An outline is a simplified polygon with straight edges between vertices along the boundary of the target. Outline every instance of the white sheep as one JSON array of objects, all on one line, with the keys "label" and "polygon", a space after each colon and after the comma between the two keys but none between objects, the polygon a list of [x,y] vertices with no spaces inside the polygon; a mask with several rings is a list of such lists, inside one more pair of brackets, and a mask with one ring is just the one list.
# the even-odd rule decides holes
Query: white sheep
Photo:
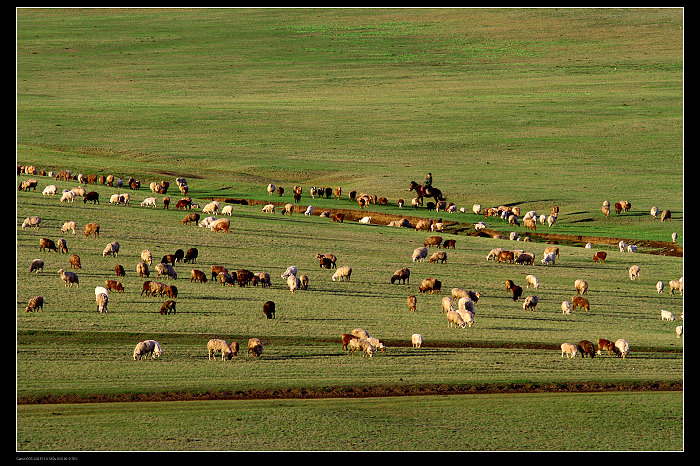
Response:
[{"label": "white sheep", "polygon": [[571,304],[567,301],[562,301],[561,306],[562,311],[563,315],[570,315],[571,313]]},{"label": "white sheep", "polygon": [[297,276],[296,275],[298,272],[298,270],[296,266],[289,266],[281,276],[282,279],[286,279],[291,275]]},{"label": "white sheep", "polygon": [[501,252],[505,249],[502,248],[494,248],[487,254],[486,259],[487,261],[492,260],[496,260]]},{"label": "white sheep", "polygon": [[358,219],[358,223],[366,224],[370,224],[371,222],[371,217],[369,216],[364,216],[366,217],[362,217],[359,221]]},{"label": "white sheep", "polygon": [[119,194],[112,194],[110,197],[110,204],[119,204],[120,196]]},{"label": "white sheep", "polygon": [[61,202],[69,202],[73,203],[74,201],[77,196],[75,192],[68,190],[67,191],[63,191],[60,201]]},{"label": "white sheep", "polygon": [[221,360],[231,359],[233,355],[233,352],[228,342],[224,340],[218,339],[210,339],[207,344],[208,356],[211,361],[212,357],[215,359],[215,353],[221,353]]},{"label": "white sheep", "polygon": [[445,296],[447,297],[443,297],[441,302],[442,308],[443,313],[444,313],[455,310],[454,303],[453,299],[449,297]]},{"label": "white sheep", "polygon": [[75,235],[76,233],[75,229],[76,227],[76,222],[74,221],[68,221],[63,224],[61,228],[61,232],[64,233],[68,231],[72,231],[72,234]]},{"label": "white sheep", "polygon": [[150,265],[152,265],[152,254],[150,250],[146,249],[141,252],[141,258],[142,260]]},{"label": "white sheep", "polygon": [[473,204],[472,209],[473,213],[477,214],[478,216],[481,212],[481,210],[482,206],[479,204]]},{"label": "white sheep", "polygon": [[534,310],[538,303],[538,297],[534,295],[531,295],[527,297],[523,303],[523,310]]},{"label": "white sheep", "polygon": [[106,313],[107,311],[107,307],[109,299],[108,295],[104,293],[100,293],[99,295],[96,295],[97,310],[101,313]]},{"label": "white sheep", "polygon": [[64,286],[68,287],[72,287],[74,283],[79,288],[79,280],[78,275],[74,273],[69,271],[64,271],[63,269],[59,269],[58,273],[61,277],[64,283]]},{"label": "white sheep", "polygon": [[371,337],[366,340],[375,348],[375,349],[384,352],[386,351],[386,346],[382,341],[377,338],[373,337]]},{"label": "white sheep", "polygon": [[49,185],[45,187],[42,192],[42,195],[46,195],[51,196],[55,195],[57,191],[57,187],[54,185]]},{"label": "white sheep", "polygon": [[300,282],[299,278],[295,275],[289,275],[287,278],[287,283],[290,290],[293,294],[300,286]]},{"label": "white sheep", "polygon": [[96,299],[100,294],[110,295],[106,287],[102,286],[97,286],[94,291]]},{"label": "white sheep", "polygon": [[662,293],[663,291],[664,285],[663,281],[659,281],[656,283],[656,287],[657,293]]},{"label": "white sheep", "polygon": [[588,249],[592,249],[592,245],[593,246],[591,242],[589,242],[585,244],[584,248]]},{"label": "white sheep", "polygon": [[636,252],[637,248],[637,246],[632,244],[629,244],[627,247],[627,251],[628,253],[632,253]]},{"label": "white sheep", "polygon": [[210,228],[212,223],[217,219],[215,218],[217,217],[211,216],[203,218],[198,225],[199,227]]},{"label": "white sheep", "polygon": [[624,339],[618,339],[615,343],[615,347],[617,348],[620,355],[623,359],[625,359],[630,349],[629,343]]},{"label": "white sheep", "polygon": [[274,184],[268,184],[267,189],[267,191],[269,195],[273,195],[275,193],[276,187]]},{"label": "white sheep", "polygon": [[547,218],[547,223],[550,228],[556,221],[557,219],[558,218],[554,215],[549,215]]},{"label": "white sheep", "polygon": [[625,252],[626,244],[623,239],[618,243],[618,245],[620,252]]},{"label": "white sheep", "polygon": [[664,321],[675,321],[675,317],[672,312],[665,310],[661,310],[661,319]]},{"label": "white sheep", "polygon": [[467,311],[475,314],[475,308],[474,301],[470,297],[467,296],[459,298],[458,303],[457,311],[462,315],[462,311]]},{"label": "white sheep", "polygon": [[152,359],[162,356],[162,351],[160,345],[157,341],[153,340],[146,340],[138,343],[135,348],[133,354],[133,360],[139,360],[142,356],[146,360],[150,354]]},{"label": "white sheep", "polygon": [[248,355],[253,354],[253,356],[257,357],[261,356],[261,355],[263,351],[263,345],[261,340],[257,338],[251,338],[248,342]]},{"label": "white sheep", "polygon": [[454,312],[457,312],[462,319],[466,324],[467,326],[471,328],[475,321],[474,316],[475,316],[474,312],[471,312],[470,310],[460,307]]},{"label": "white sheep", "polygon": [[177,274],[172,265],[164,263],[158,263],[155,267],[157,274],[157,279],[164,275],[177,280]]},{"label": "white sheep", "polygon": [[656,219],[659,212],[659,208],[656,206],[652,206],[652,207],[650,210],[650,214]]},{"label": "white sheep", "polygon": [[206,214],[207,213],[211,213],[213,214],[218,212],[219,211],[219,207],[220,205],[218,201],[212,201],[204,206],[202,212]]},{"label": "white sheep", "polygon": [[117,257],[119,252],[120,246],[119,242],[115,241],[108,243],[103,251],[103,257],[106,257],[110,253],[113,257]]},{"label": "white sheep", "polygon": [[486,224],[483,222],[479,222],[475,224],[474,223],[474,227],[476,231],[480,231],[486,228]]},{"label": "white sheep", "polygon": [[412,346],[415,348],[419,348],[421,347],[423,342],[422,335],[417,333],[413,333],[411,337]]},{"label": "white sheep", "polygon": [[352,268],[349,266],[342,266],[337,268],[336,272],[333,274],[332,279],[334,281],[338,280],[339,281],[349,281],[352,273]]},{"label": "white sheep", "polygon": [[538,278],[534,275],[530,274],[525,277],[526,283],[526,288],[530,288],[531,285],[534,289],[539,289],[540,285]]},{"label": "white sheep", "polygon": [[157,199],[154,197],[150,197],[145,199],[140,203],[141,207],[157,207],[156,202],[157,204]]},{"label": "white sheep", "polygon": [[313,214],[313,206],[309,205],[305,211],[303,215],[310,216]]},{"label": "white sheep", "polygon": [[352,339],[348,344],[349,351],[348,355],[352,355],[355,351],[359,351],[363,352],[363,357],[367,356],[372,357],[375,352],[375,348],[368,340],[364,339]]},{"label": "white sheep", "polygon": [[275,205],[273,204],[268,204],[264,206],[261,211],[264,213],[275,213]]},{"label": "white sheep", "polygon": [[561,346],[561,356],[563,359],[565,354],[566,354],[568,358],[575,358],[578,352],[578,346],[570,343],[562,343]]},{"label": "white sheep", "polygon": [[448,326],[451,327],[456,326],[461,328],[465,328],[467,324],[461,316],[457,311],[447,311],[446,316],[448,322]]},{"label": "white sheep", "polygon": [[640,272],[640,267],[637,265],[632,265],[629,269],[628,273],[629,275],[630,280],[634,280],[638,278],[639,278]]},{"label": "white sheep", "polygon": [[675,291],[680,291],[680,294],[683,295],[683,281],[681,280],[670,280],[669,283],[670,294],[675,294]]},{"label": "white sheep", "polygon": [[225,205],[221,211],[222,216],[223,215],[227,215],[231,216],[233,212],[233,206],[231,205]]},{"label": "white sheep", "polygon": [[555,264],[556,254],[554,253],[548,253],[544,255],[544,257],[541,262],[544,266],[550,263],[554,265]]},{"label": "white sheep", "polygon": [[34,227],[35,229],[39,229],[39,226],[41,222],[41,217],[37,216],[32,216],[28,217],[24,220],[22,225],[22,229],[24,229],[27,227]]},{"label": "white sheep", "polygon": [[586,294],[588,289],[588,284],[585,280],[581,279],[576,279],[574,285],[578,295]]},{"label": "white sheep", "polygon": [[683,326],[681,325],[679,326],[677,326],[675,330],[677,337],[678,338],[680,338],[682,336],[683,332]]},{"label": "white sheep", "polygon": [[414,250],[412,254],[412,260],[413,262],[420,261],[424,261],[427,256],[428,252],[428,251],[427,247],[419,247]]},{"label": "white sheep", "polygon": [[368,339],[370,338],[370,334],[365,330],[361,328],[355,328],[349,333],[354,336],[355,336],[360,339]]}]

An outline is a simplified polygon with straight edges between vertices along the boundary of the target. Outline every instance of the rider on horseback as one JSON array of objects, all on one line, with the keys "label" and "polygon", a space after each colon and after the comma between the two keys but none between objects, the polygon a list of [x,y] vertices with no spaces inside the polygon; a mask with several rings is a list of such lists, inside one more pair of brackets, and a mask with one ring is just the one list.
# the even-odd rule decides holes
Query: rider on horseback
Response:
[{"label": "rider on horseback", "polygon": [[432,173],[429,172],[425,178],[423,186],[425,187],[423,188],[428,188],[432,187]]}]

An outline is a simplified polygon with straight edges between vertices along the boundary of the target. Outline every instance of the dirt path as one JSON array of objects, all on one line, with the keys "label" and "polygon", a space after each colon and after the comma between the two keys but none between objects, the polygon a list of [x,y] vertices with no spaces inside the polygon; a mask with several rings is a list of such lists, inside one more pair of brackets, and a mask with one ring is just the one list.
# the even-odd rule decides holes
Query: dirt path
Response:
[{"label": "dirt path", "polygon": [[[636,244],[641,247],[640,251],[652,254],[683,257],[683,247],[673,242],[591,236],[528,232],[528,236],[534,241],[539,242],[577,246],[582,247],[587,243],[616,246],[620,241]],[[341,213],[345,215],[344,219],[350,221],[356,221],[366,216],[372,217],[372,224],[386,225],[393,221],[404,219],[415,225],[418,221],[427,218],[413,215],[407,215],[403,216],[367,210],[340,208],[315,209],[314,215],[319,215],[323,211],[329,211],[331,217]],[[476,232],[473,224],[446,220],[444,232],[460,235],[490,237],[501,235],[508,237],[509,232],[486,229]],[[273,204],[277,206],[284,206],[286,202],[281,202],[236,198],[210,198],[220,202],[243,205],[258,205]],[[306,205],[294,204],[294,213],[304,213],[307,207]]]}]

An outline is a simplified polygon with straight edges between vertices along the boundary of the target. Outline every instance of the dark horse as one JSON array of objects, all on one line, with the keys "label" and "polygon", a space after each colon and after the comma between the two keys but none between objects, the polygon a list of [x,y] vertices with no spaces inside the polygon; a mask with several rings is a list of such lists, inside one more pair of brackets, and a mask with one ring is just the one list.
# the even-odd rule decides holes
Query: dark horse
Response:
[{"label": "dark horse", "polygon": [[438,188],[432,187],[425,187],[419,184],[414,181],[411,181],[409,191],[414,190],[416,191],[416,194],[421,206],[423,203],[423,197],[431,197],[435,199],[436,205],[438,201],[444,201],[445,199],[441,192]]}]

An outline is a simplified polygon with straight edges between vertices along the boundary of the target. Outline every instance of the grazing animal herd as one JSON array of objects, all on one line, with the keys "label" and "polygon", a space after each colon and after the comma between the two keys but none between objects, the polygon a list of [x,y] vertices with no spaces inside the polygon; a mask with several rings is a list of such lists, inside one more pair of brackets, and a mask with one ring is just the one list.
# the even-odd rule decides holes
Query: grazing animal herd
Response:
[{"label": "grazing animal herd", "polygon": [[[452,287],[451,296],[442,298],[442,311],[449,327],[470,328],[476,324],[476,306],[481,293]],[[185,253],[182,249],[165,256],[154,266],[151,251],[144,250],[136,267],[139,277],[149,278],[153,268],[159,280],[178,280],[174,265],[181,262],[196,264],[199,253],[198,248],[191,248]],[[509,225],[519,225],[522,220],[526,230],[536,231],[538,221],[551,227],[557,220],[559,208],[555,205],[549,215],[539,215],[533,210],[520,217],[520,208],[499,207],[483,209],[476,203],[471,210],[486,217],[497,216],[508,221]],[[597,348],[588,340],[561,344],[561,357],[573,358],[579,355],[592,358],[603,353],[626,357],[630,347],[625,339],[621,338],[614,342],[604,339],[597,339]],[[198,212],[188,212],[182,220],[182,225],[192,224],[208,228],[213,232],[229,233],[231,226],[229,218],[215,218],[219,214],[229,216],[233,213],[232,205],[221,207],[218,201],[211,201],[202,207],[203,220]],[[241,269],[231,273],[224,267],[215,264],[210,270],[211,280],[225,286],[270,286],[270,273]],[[434,235],[426,238],[422,245],[415,248],[411,256],[412,262],[447,264],[447,249],[456,249],[456,240]],[[369,357],[386,350],[386,344],[361,328],[341,335],[341,348],[351,355],[357,352]],[[161,304],[159,313],[164,315],[175,314],[178,291],[175,285],[147,279],[143,284],[141,295],[168,298]],[[486,261],[509,266],[536,266],[535,254],[519,249],[494,248],[486,255]],[[591,307],[587,298],[588,284],[583,278],[574,281],[575,296],[561,302],[562,315],[569,315],[578,308],[590,313]],[[212,338],[206,344],[209,361],[220,353],[222,361],[237,358],[239,342]],[[315,255],[321,269],[335,269],[331,281],[351,281],[353,269],[347,265],[337,265],[337,256],[328,253]],[[116,280],[106,280],[105,286],[97,286],[95,290],[96,309],[100,313],[108,312],[110,292],[124,293],[124,285]],[[296,266],[289,266],[281,276],[292,293],[309,288],[308,275],[300,274]],[[161,357],[161,344],[154,340],[137,342],[133,352],[133,360]],[[83,203],[99,204],[99,194],[81,187],[62,192],[60,202],[74,202],[76,197],[83,196]],[[48,238],[40,238],[39,252],[68,253],[67,242],[63,237],[56,242]],[[421,294],[441,294],[443,282],[432,276],[421,280],[417,290]],[[352,191],[349,196],[362,208],[372,203],[386,204],[386,199]],[[540,264],[544,266],[556,266],[560,258],[558,246],[545,248]],[[390,280],[391,284],[410,286],[410,268],[404,267],[395,271]],[[340,199],[342,188],[314,188],[310,189],[312,199],[317,196]],[[58,272],[65,287],[79,286],[78,274],[61,268]],[[248,340],[248,356],[262,356],[263,346],[261,339],[253,337]],[[524,297],[521,309],[534,312],[541,300],[538,295],[531,294]],[[443,222],[427,219],[425,223],[419,222],[414,228],[440,232],[444,229]],[[33,296],[27,303],[26,312],[43,311],[44,296]],[[517,303],[523,296],[523,288],[507,279],[506,290]],[[23,221],[21,227],[38,230],[43,226],[41,216],[31,215]],[[100,238],[100,224],[91,221],[84,226],[84,237]],[[209,273],[193,268],[189,274],[191,283],[207,283]],[[120,243],[112,240],[102,250],[102,256],[119,257]],[[130,193],[111,195],[110,204],[130,206]],[[526,289],[540,290],[543,286],[535,274],[525,276]],[[262,305],[265,319],[275,319],[275,302],[268,300]],[[439,210],[456,213],[456,205],[447,203],[441,195],[435,198]],[[199,206],[188,197],[184,197],[176,203],[176,209],[190,210]],[[149,185],[152,192],[165,195],[170,183],[163,181]],[[683,277],[668,282],[670,293],[683,292]],[[77,226],[73,220],[62,223],[61,232],[75,235]],[[614,204],[617,215],[629,211],[632,206],[627,200]],[[20,183],[18,190],[36,190],[37,180],[25,180]],[[35,258],[29,268],[33,273],[43,272],[44,260]],[[628,269],[629,280],[640,280],[640,267],[635,264]],[[418,298],[414,293],[407,296],[408,310],[416,312]],[[158,198],[148,197],[140,203],[140,207],[157,208]],[[596,251],[591,261],[604,264],[608,256],[605,251]],[[66,170],[52,177],[63,180],[82,179],[80,174],[74,177]],[[414,332],[411,336],[412,347],[419,348],[423,345],[422,335]],[[80,256],[72,254],[69,261],[71,268],[81,270]],[[270,184],[267,188],[268,194],[282,196],[284,189]],[[56,185],[48,185],[41,193],[45,196],[57,195]],[[105,184],[123,187],[123,181],[103,176]],[[189,191],[186,180],[178,178],[177,183],[183,196]],[[619,243],[620,252],[635,252],[636,246]],[[139,189],[141,182],[130,177],[126,185],[131,189]],[[675,315],[662,309],[661,318],[665,321],[675,321]],[[293,189],[295,204],[299,202],[303,190],[296,185]],[[295,206],[290,203],[282,206],[281,213],[291,215]],[[267,204],[262,209],[262,213],[276,213],[275,204]],[[663,210],[660,221],[669,220],[671,211]],[[603,203],[603,212],[607,217],[610,212],[610,202]],[[664,281],[658,281],[655,286],[658,293],[663,293]],[[345,214],[335,214],[332,221],[342,223]],[[116,276],[125,276],[124,267],[117,265]],[[404,219],[393,226],[413,226]],[[161,202],[167,209],[171,199],[165,196]],[[655,206],[650,213],[655,219],[660,214]],[[485,222],[478,222],[476,230],[485,229]],[[304,214],[313,215],[313,208],[309,205]],[[366,216],[359,223],[371,223],[371,217]],[[676,335],[682,337],[682,326],[677,326]],[[428,258],[429,248],[440,248]],[[101,180],[87,177],[88,183]],[[516,233],[510,239],[521,240]],[[422,205],[414,199],[413,206]],[[37,173],[22,170],[17,173]]]}]

